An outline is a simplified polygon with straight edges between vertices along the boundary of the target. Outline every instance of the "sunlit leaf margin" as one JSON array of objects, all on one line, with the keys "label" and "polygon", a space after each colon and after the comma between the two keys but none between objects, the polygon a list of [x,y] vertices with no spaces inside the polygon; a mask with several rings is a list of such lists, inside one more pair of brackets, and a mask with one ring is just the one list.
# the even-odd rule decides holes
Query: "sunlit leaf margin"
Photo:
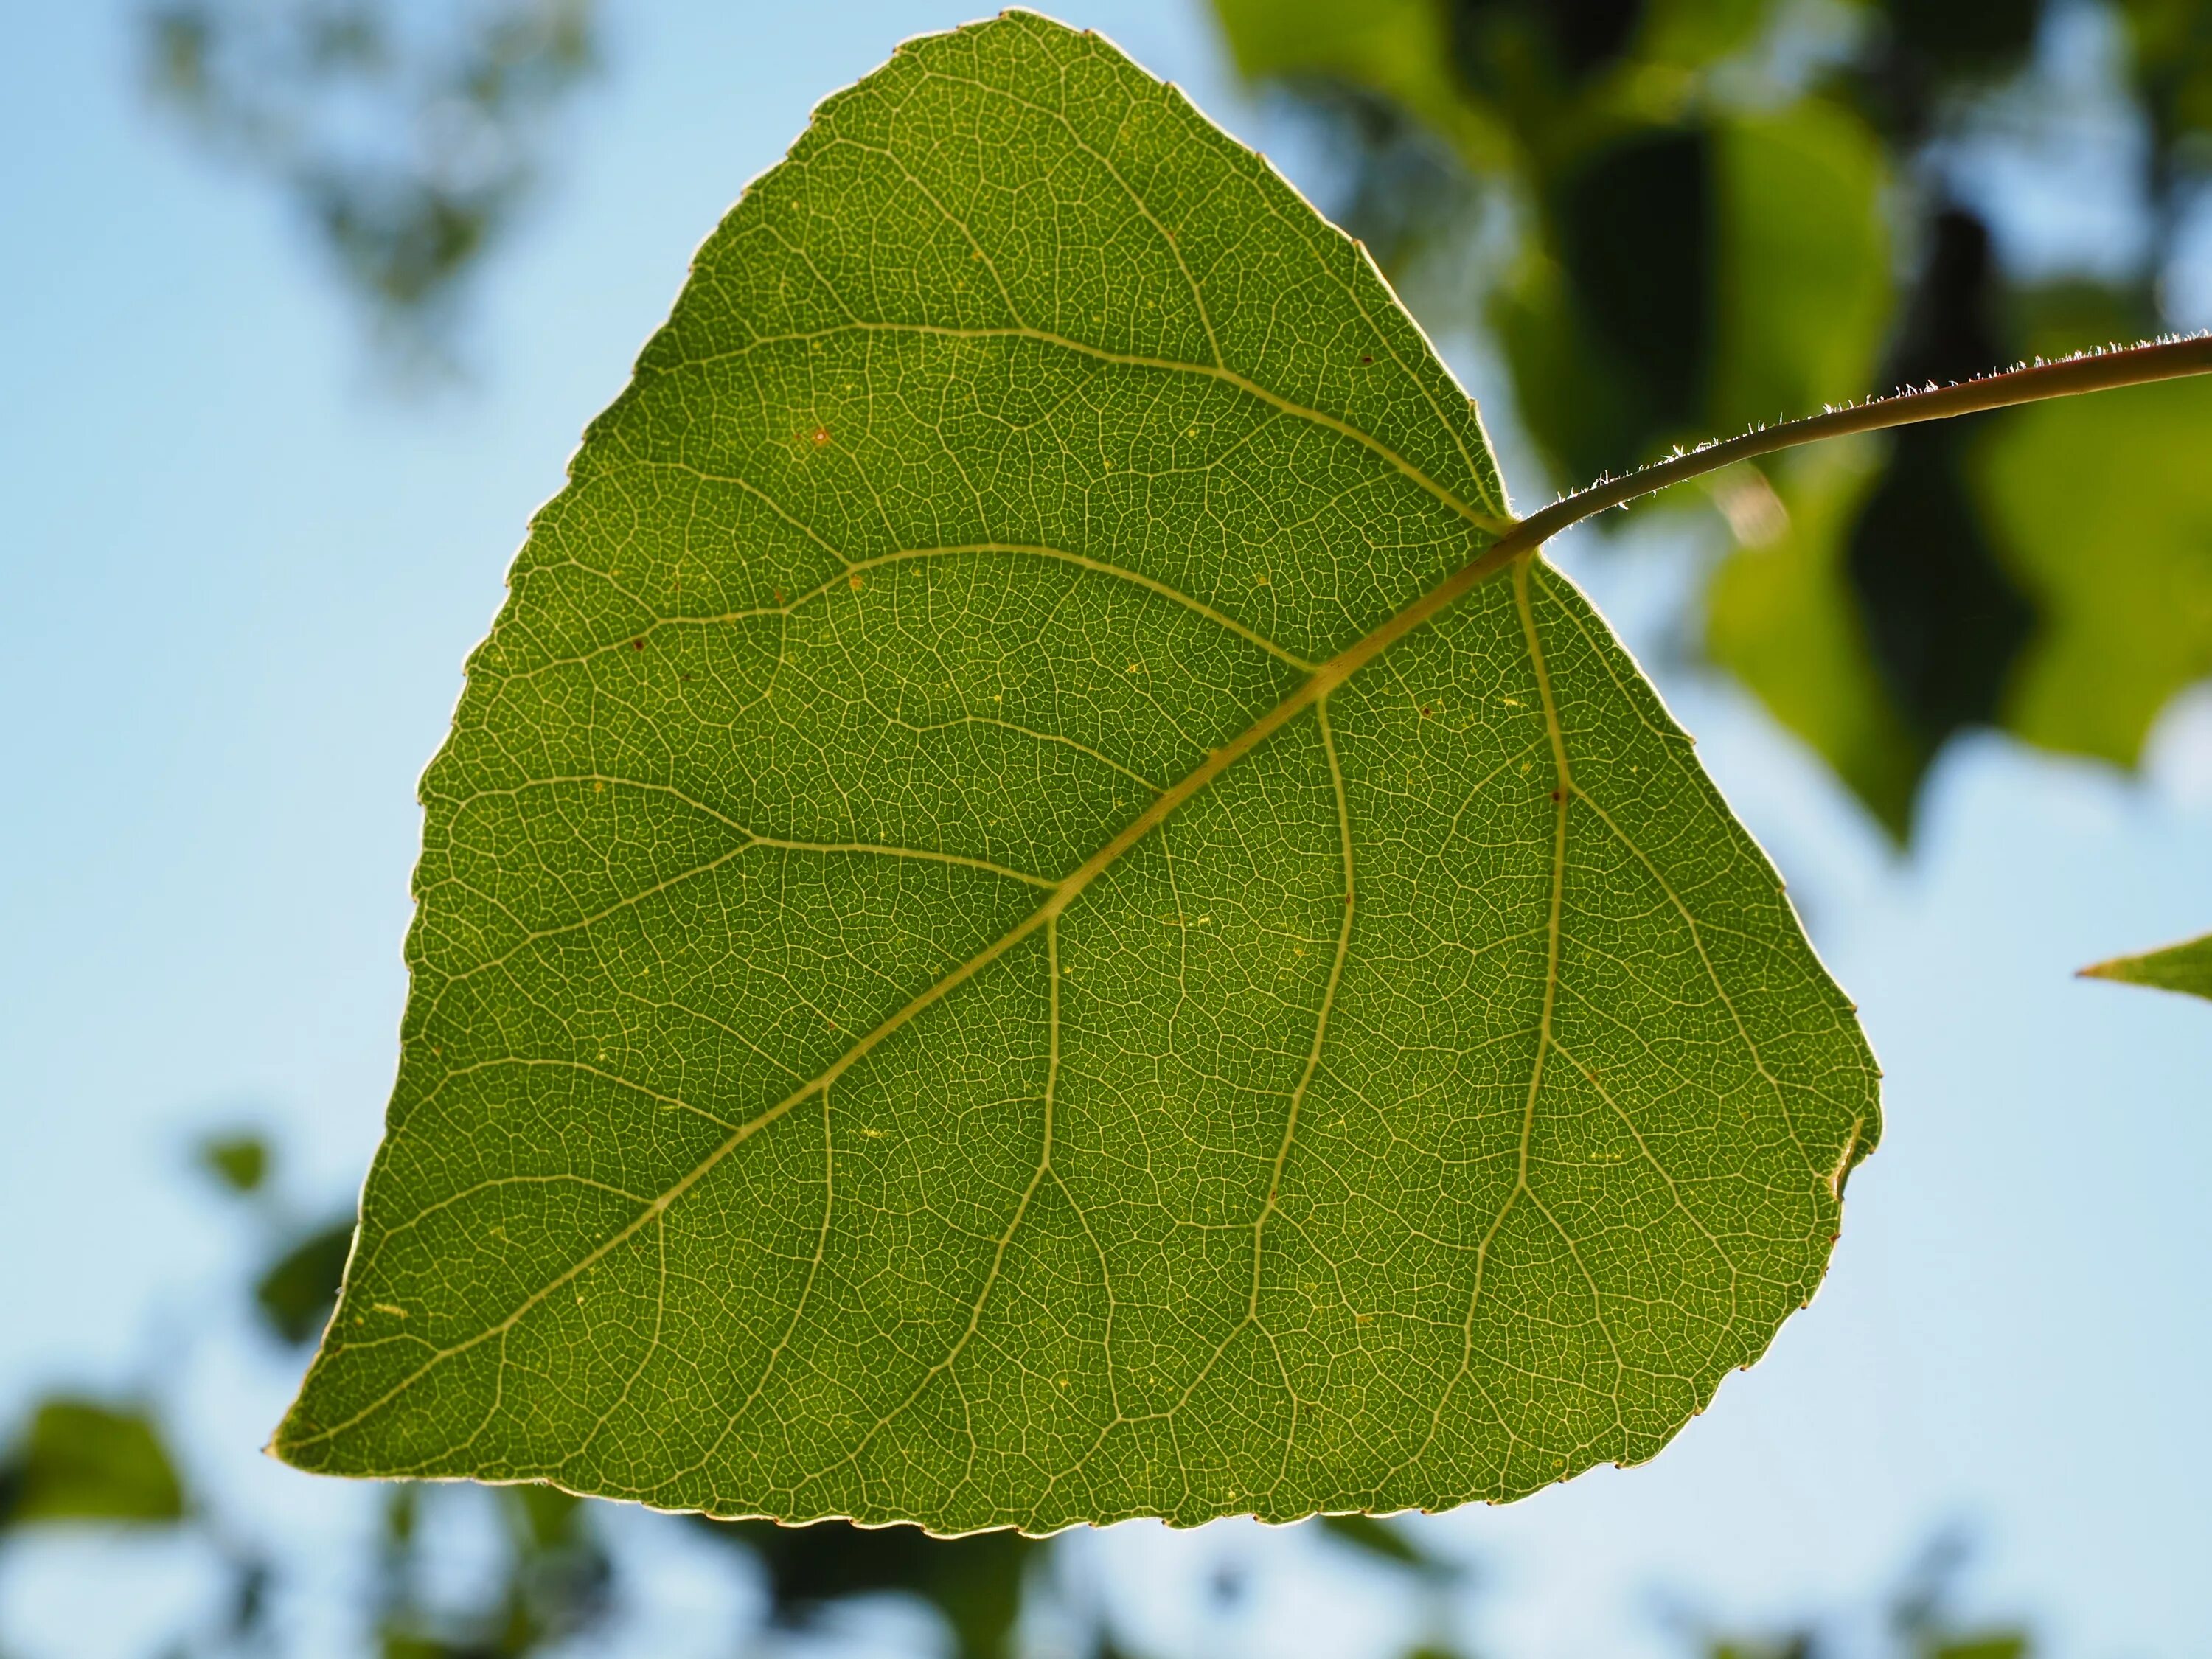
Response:
[{"label": "sunlit leaf margin", "polygon": [[1023,13],[915,42],[835,99],[703,246],[674,313],[538,518],[430,773],[401,1068],[339,1310],[274,1449],[326,1473],[521,1480],[718,1514],[917,1521],[936,1530],[1425,1507],[1514,1498],[1597,1463],[1651,1456],[1814,1291],[1838,1228],[1844,1178],[1878,1136],[1877,1074],[1848,1004],[1812,956],[1771,868],[1727,812],[1638,671],[1568,581],[1532,556],[1547,515],[1514,526],[1473,409],[1369,263],[1266,166],[1098,38]]}]

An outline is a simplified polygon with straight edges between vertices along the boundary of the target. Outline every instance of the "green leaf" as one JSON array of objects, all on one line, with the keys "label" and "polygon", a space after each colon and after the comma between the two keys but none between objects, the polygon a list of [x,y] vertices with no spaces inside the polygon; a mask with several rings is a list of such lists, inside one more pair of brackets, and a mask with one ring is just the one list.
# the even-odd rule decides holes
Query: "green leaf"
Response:
[{"label": "green leaf", "polygon": [[[1345,7],[1322,0],[1215,0],[1240,71],[1305,88],[1346,87],[1382,98],[1448,146],[1481,184],[1526,193],[1531,245],[1490,307],[1531,433],[1568,476],[1579,479],[1645,459],[1668,443],[1792,416],[1869,392],[1893,302],[1883,201],[1888,177],[1877,140],[1864,121],[1832,102],[1807,97],[1778,110],[1712,114],[1683,89],[1757,31],[1766,9],[1754,2],[1651,6],[1610,46],[1635,60],[1640,74],[1597,75],[1596,36],[1564,40],[1579,20],[1546,6],[1496,7],[1456,20],[1434,0]],[[1582,63],[1594,80],[1535,74],[1532,64]]]},{"label": "green leaf", "polygon": [[1929,750],[1899,714],[1875,659],[1846,563],[1851,532],[1868,496],[1881,477],[1881,446],[1861,440],[1800,451],[1774,470],[1772,489],[1780,509],[1771,529],[1759,524],[1717,568],[1705,594],[1705,653],[1758,696],[1771,715],[1818,753],[1893,836],[1902,841],[1909,830],[1915,793]]},{"label": "green leaf", "polygon": [[614,1563],[600,1540],[592,1504],[542,1485],[524,1483],[505,1488],[495,1507],[510,1544],[496,1572],[477,1576],[472,1595],[457,1601],[447,1565],[448,1544],[432,1516],[448,1491],[403,1485],[387,1492],[374,1589],[375,1650],[386,1659],[480,1659],[572,1650],[605,1620],[617,1600]]},{"label": "green leaf", "polygon": [[1393,100],[1478,168],[1503,165],[1512,155],[1512,140],[1498,112],[1468,97],[1453,71],[1453,21],[1436,0],[1368,0],[1352,7],[1328,0],[1215,0],[1215,9],[1238,71],[1248,79],[1332,83],[1380,94]]},{"label": "green leaf", "polygon": [[2006,1631],[1983,1632],[1937,1642],[1925,1649],[1926,1659],[2024,1659],[2033,1651],[2033,1639],[2025,1631]]},{"label": "green leaf", "polygon": [[2178,992],[2212,1000],[2212,935],[2207,935],[2139,955],[2113,958],[2081,969],[2081,975]]},{"label": "green leaf", "polygon": [[1814,1291],[1838,1228],[1844,1179],[1877,1136],[1876,1073],[1848,1004],[1814,958],[1771,867],[1725,810],[1650,687],[1570,582],[1529,560],[1478,583],[1505,507],[1474,410],[1369,263],[1267,167],[1098,38],[1018,13],[916,43],[836,98],[704,245],[673,315],[538,520],[430,773],[401,1068],[339,1309],[275,1449],[298,1467],[340,1474],[521,1479],[719,1515],[920,1522],[936,1530],[1423,1507],[1516,1497],[1597,1463],[1650,1457]]},{"label": "green leaf", "polygon": [[830,1604],[848,1597],[899,1592],[924,1599],[946,1620],[959,1659],[997,1659],[1012,1650],[1011,1639],[1020,1614],[1024,1579],[1040,1546],[1012,1532],[994,1532],[949,1540],[931,1538],[909,1528],[866,1528],[831,1522],[797,1528],[746,1520],[735,1522],[707,1522],[715,1536],[746,1546],[766,1570],[773,1621],[788,1626],[804,1626]]},{"label": "green leaf", "polygon": [[2033,744],[2133,765],[2155,717],[2175,692],[2212,672],[2212,491],[2205,489],[2203,459],[2212,448],[2212,399],[2201,384],[2177,381],[2023,409],[2011,415],[1983,450],[1978,471],[1983,509],[2009,571],[2033,600],[2045,622],[2024,651],[2003,708],[2005,725]]},{"label": "green leaf", "polygon": [[39,1404],[26,1431],[0,1461],[0,1531],[32,1524],[82,1521],[157,1523],[177,1521],[185,1511],[181,1484],[155,1425],[145,1412],[71,1397],[52,1397]]},{"label": "green leaf", "polygon": [[[2024,408],[1997,418],[1960,446],[1972,499],[1960,499],[1942,541],[1957,550],[1978,536],[2038,619],[2003,675],[1992,714],[2002,728],[2039,747],[2135,765],[2153,722],[2174,694],[2212,672],[2212,495],[2203,488],[2198,459],[2212,441],[2212,407],[2201,386],[2179,381]],[[1917,781],[1941,740],[1906,715],[1867,641],[1866,598],[1854,590],[1847,564],[1855,541],[1869,538],[1868,501],[1881,480],[1865,452],[1804,453],[1775,476],[1790,532],[1772,544],[1741,546],[1720,565],[1706,598],[1710,654],[1751,688],[1780,721],[1807,740],[1899,840],[1906,835]],[[1954,666],[1977,621],[1987,623],[1996,605],[1954,591],[1946,657]],[[1926,529],[1936,525],[1930,490],[1917,489],[1893,501],[1894,516]],[[1930,537],[1894,562],[1900,574],[1926,573],[1945,548]]]},{"label": "green leaf", "polygon": [[1323,1515],[1317,1522],[1328,1538],[1372,1559],[1403,1568],[1432,1571],[1449,1575],[1452,1565],[1431,1556],[1401,1529],[1363,1513]]},{"label": "green leaf", "polygon": [[1875,378],[1893,300],[1884,198],[1890,180],[1878,144],[1863,122],[1832,104],[1808,99],[1776,112],[1735,116],[1717,126],[1713,162],[1722,240],[1717,263],[1711,397],[1700,436],[1799,416],[1863,395]]},{"label": "green leaf", "polygon": [[225,1188],[236,1194],[246,1194],[258,1191],[265,1182],[271,1163],[270,1150],[264,1138],[251,1133],[212,1136],[203,1141],[197,1151],[200,1165]]},{"label": "green leaf", "polygon": [[1513,283],[1494,298],[1490,314],[1514,374],[1516,395],[1533,435],[1565,475],[1579,479],[1642,463],[1668,444],[1794,416],[1864,394],[1872,380],[1893,296],[1881,204],[1887,178],[1878,148],[1862,122],[1833,106],[1808,100],[1774,113],[1711,118],[1671,128],[1633,128],[1586,154],[1545,189],[1557,246],[1527,251]]},{"label": "green leaf", "polygon": [[320,1228],[289,1244],[264,1271],[253,1287],[257,1308],[268,1328],[284,1341],[301,1344],[321,1332],[335,1302],[355,1231],[351,1218]]}]

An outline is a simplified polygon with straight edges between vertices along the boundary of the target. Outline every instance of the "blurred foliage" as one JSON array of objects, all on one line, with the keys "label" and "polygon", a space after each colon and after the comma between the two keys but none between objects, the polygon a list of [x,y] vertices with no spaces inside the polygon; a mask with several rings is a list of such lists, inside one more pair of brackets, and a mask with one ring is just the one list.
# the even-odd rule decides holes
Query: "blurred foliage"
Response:
[{"label": "blurred foliage", "polygon": [[1907,1659],[2026,1659],[2033,1650],[2033,1637],[2025,1627],[2012,1624],[1990,1625],[1960,1620],[1952,1607],[1953,1595],[1970,1550],[1964,1536],[1954,1533],[1939,1536],[1923,1553],[1892,1600],[1887,1624]]},{"label": "blurred foliage", "polygon": [[[254,1307],[267,1330],[285,1344],[301,1344],[319,1335],[329,1320],[351,1245],[355,1222],[350,1215],[330,1218],[304,1226],[287,1220],[283,1206],[264,1203],[263,1224],[270,1241],[270,1256],[253,1284]],[[234,1132],[207,1136],[197,1147],[196,1162],[223,1190],[239,1196],[270,1200],[269,1182],[275,1159],[264,1139],[255,1133]]]},{"label": "blurred foliage", "polygon": [[866,1529],[836,1522],[791,1528],[765,1521],[724,1522],[701,1516],[698,1524],[749,1551],[766,1571],[772,1623],[792,1630],[814,1624],[826,1608],[846,1598],[883,1593],[907,1593],[934,1607],[950,1628],[958,1659],[996,1659],[1012,1651],[1012,1635],[1022,1608],[1025,1576],[1050,1546],[1007,1531],[939,1540],[908,1525]]},{"label": "blurred foliage", "polygon": [[[1885,1653],[1893,1659],[2030,1659],[2035,1650],[2032,1633],[2023,1626],[2008,1621],[1993,1624],[1960,1617],[1952,1604],[1970,1552],[1965,1537],[1954,1532],[1938,1534],[1909,1568],[1883,1607],[1878,1622]],[[1705,1633],[1699,1641],[1705,1659],[1827,1659],[1830,1655],[1866,1651],[1863,1643],[1843,1643],[1831,1626],[1810,1621],[1794,1628],[1767,1635]]]},{"label": "blurred foliage", "polygon": [[520,1659],[587,1634],[605,1620],[613,1606],[614,1568],[593,1528],[587,1502],[541,1485],[495,1488],[495,1499],[508,1550],[490,1594],[457,1607],[427,1593],[423,1574],[433,1553],[419,1526],[425,1505],[436,1500],[440,1487],[402,1485],[386,1490],[375,1593],[374,1628],[381,1659]]},{"label": "blurred foliage", "polygon": [[599,62],[593,0],[158,0],[141,14],[146,82],[153,96],[213,149],[274,183],[311,229],[346,289],[368,309],[382,338],[410,367],[447,362],[459,298],[470,273],[511,233],[540,177],[556,118]]},{"label": "blurred foliage", "polygon": [[27,1425],[0,1461],[0,1532],[36,1524],[77,1521],[160,1523],[179,1520],[185,1511],[182,1485],[150,1415],[143,1409],[64,1395],[50,1398],[37,1406]]},{"label": "blurred foliage", "polygon": [[1382,1563],[1425,1573],[1442,1573],[1448,1577],[1457,1576],[1457,1565],[1428,1555],[1401,1529],[1366,1514],[1322,1515],[1316,1523],[1331,1540]]},{"label": "blurred foliage", "polygon": [[[1485,330],[1509,374],[1518,416],[1559,481],[1572,485],[1648,462],[1676,446],[1899,386],[1960,379],[2017,361],[2141,337],[2170,325],[2154,301],[2189,210],[2212,179],[2212,0],[1214,0],[1238,68],[1315,114],[1351,164],[1339,211],[1435,324]],[[2039,746],[2133,765],[2152,721],[2175,691],[2212,670],[2212,483],[2199,464],[2212,423],[2203,388],[2179,386],[1904,430],[1843,455],[1800,453],[1709,493],[1736,535],[1706,594],[1705,650],[1829,763],[1893,836],[1908,834],[1919,779],[1952,734],[1993,724]],[[2139,267],[2107,280],[2056,282],[2008,270],[1959,157],[1975,144],[2030,160],[2064,147],[2069,103],[2039,79],[2038,46],[2062,12],[2100,24],[2118,46],[2118,96],[2143,124],[2140,186],[2152,235]]]},{"label": "blurred foliage", "polygon": [[2013,688],[2008,720],[2024,738],[2051,748],[2091,754],[2132,754],[2144,731],[2175,688],[2212,672],[2212,398],[2179,396],[2177,383],[2023,410],[1985,457],[1978,481],[1984,515],[2010,553],[2012,571],[2045,619],[2036,658]]},{"label": "blurred foliage", "polygon": [[287,1343],[303,1343],[319,1336],[328,1322],[352,1243],[355,1224],[349,1217],[307,1232],[275,1258],[255,1283],[256,1307],[270,1329]]},{"label": "blurred foliage", "polygon": [[268,1146],[262,1137],[251,1132],[210,1136],[200,1144],[198,1158],[203,1168],[225,1187],[238,1194],[252,1194],[261,1188],[270,1172],[270,1160]]},{"label": "blurred foliage", "polygon": [[[2001,117],[2027,149],[2043,110],[2027,88],[2043,8],[2025,0],[1214,0],[1240,70],[1292,95],[1328,125],[1352,165],[1340,213],[1437,320],[1488,330],[1532,440],[1565,483],[1644,463],[1674,445],[1900,385],[1943,380],[2160,328],[2155,283],[2212,168],[2212,3],[2114,0],[2105,9],[2126,46],[2124,88],[2146,125],[2142,182],[2154,233],[2143,268],[2110,283],[2039,283],[2006,270],[1988,226],[1942,162],[1946,145]],[[2212,405],[2185,382],[1816,449],[1720,477],[1706,492],[1735,541],[1706,592],[1706,646],[1901,836],[1925,767],[1954,732],[1996,723],[2033,744],[2130,763],[2172,691],[2212,671]],[[429,359],[443,354],[468,277],[512,232],[541,178],[555,121],[599,58],[593,0],[166,0],[142,14],[148,85],[211,149],[277,185],[388,342]],[[591,1503],[538,1486],[494,1490],[505,1549],[495,1577],[461,1607],[431,1592],[428,1517],[468,1490],[398,1485],[385,1494],[370,1620],[386,1659],[539,1653],[604,1624],[621,1589]],[[936,1608],[963,1656],[1006,1653],[1029,1596],[1050,1592],[1053,1545],[1002,1533],[943,1541],[911,1529],[711,1522],[690,1522],[757,1565],[775,1625],[802,1629],[849,1597],[903,1593]],[[0,1456],[0,1537],[60,1522],[236,1529],[191,1497],[147,1408],[59,1395],[38,1404]],[[289,1227],[270,1212],[252,1303],[272,1338],[304,1344],[326,1319],[352,1234],[351,1218]],[[1924,1561],[1890,1609],[1896,1652],[1911,1659],[2025,1659],[2026,1631],[1960,1624],[1944,1599],[1959,1568],[1954,1548]],[[1437,1595],[1425,1653],[1445,1653],[1443,1596],[1462,1571],[1385,1521],[1334,1516],[1317,1523],[1331,1543]],[[227,1543],[234,1591],[206,1650],[255,1650],[268,1642],[269,1565]],[[2212,946],[2201,940],[2085,971],[2209,994]],[[272,1164],[265,1142],[243,1134],[208,1141],[201,1162],[227,1190],[263,1195]],[[1819,1659],[1826,1638],[1814,1625],[1766,1638],[1705,1633],[1710,1659]],[[1091,1632],[1096,1651],[1118,1652],[1109,1614]]]}]

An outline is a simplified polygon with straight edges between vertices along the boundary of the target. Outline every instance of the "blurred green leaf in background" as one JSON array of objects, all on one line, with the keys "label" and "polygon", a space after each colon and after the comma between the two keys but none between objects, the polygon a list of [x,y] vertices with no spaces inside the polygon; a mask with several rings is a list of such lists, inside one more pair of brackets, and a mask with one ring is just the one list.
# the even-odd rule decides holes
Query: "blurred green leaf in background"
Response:
[{"label": "blurred green leaf in background", "polygon": [[405,0],[159,0],[141,15],[145,74],[151,96],[216,153],[274,183],[313,233],[331,269],[405,368],[445,365],[465,280],[512,232],[538,185],[558,118],[599,64],[594,0],[462,0],[447,7],[410,4]]},{"label": "blurred green leaf in background", "polygon": [[939,1540],[910,1526],[866,1528],[835,1522],[794,1528],[763,1521],[725,1522],[701,1516],[695,1524],[750,1552],[766,1572],[772,1622],[783,1629],[805,1629],[817,1622],[825,1609],[849,1598],[888,1593],[911,1595],[934,1607],[945,1620],[959,1659],[994,1659],[1011,1652],[1028,1577],[1041,1568],[1052,1546],[1007,1530]]},{"label": "blurred green leaf in background", "polygon": [[355,1231],[351,1217],[308,1232],[275,1258],[254,1285],[257,1307],[268,1327],[288,1343],[303,1343],[318,1335],[328,1320]]},{"label": "blurred green leaf in background", "polygon": [[[2113,95],[2142,126],[2139,185],[2153,231],[2142,256],[2086,278],[2016,269],[1962,182],[1967,149],[2064,144],[2079,101],[2051,92],[2045,41],[2059,17],[2033,0],[1804,4],[1776,0],[1215,0],[1237,67],[1318,115],[1355,159],[1341,214],[1401,280],[1430,325],[1487,333],[1528,434],[1563,488],[1648,462],[1674,447],[1904,386],[1944,380],[2170,328],[2159,285],[2212,159],[2212,11],[2197,0],[2150,0],[2071,9],[2080,37],[2114,46]],[[1920,778],[1954,733],[1994,725],[2037,746],[2131,766],[2171,696],[2212,670],[2212,482],[2195,460],[2211,435],[2202,405],[2168,388],[1908,430],[1843,455],[1806,453],[1710,493],[1735,535],[1704,602],[1705,651],[1822,757],[1893,836],[1909,835]]]},{"label": "blurred green leaf in background", "polygon": [[57,1522],[170,1522],[183,1518],[185,1504],[182,1485],[150,1414],[143,1409],[61,1395],[41,1401],[0,1463],[0,1530]]}]

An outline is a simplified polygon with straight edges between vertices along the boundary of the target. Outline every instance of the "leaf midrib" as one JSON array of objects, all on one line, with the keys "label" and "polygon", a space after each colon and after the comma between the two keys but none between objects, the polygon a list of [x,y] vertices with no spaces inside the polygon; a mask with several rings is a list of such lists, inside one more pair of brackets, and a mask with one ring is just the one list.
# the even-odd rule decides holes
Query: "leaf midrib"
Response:
[{"label": "leaf midrib", "polygon": [[[768,1109],[742,1124],[623,1226],[515,1307],[507,1316],[463,1341],[437,1352],[416,1370],[347,1417],[313,1433],[285,1440],[285,1449],[295,1452],[337,1437],[380,1410],[436,1366],[510,1330],[541,1303],[653,1224],[740,1146],[834,1083],[881,1043],[1036,932],[1054,923],[1098,876],[1233,765],[1340,687],[1405,636],[1432,620],[1486,579],[1531,556],[1534,545],[1524,534],[1508,532],[1391,618],[1319,666],[1279,702],[1228,742],[1211,750],[1197,768],[1158,796],[1097,852],[1056,884],[1042,903],[1014,927],[927,988],[859,1039],[829,1066]],[[1547,979],[1557,975],[1554,956]]]}]

